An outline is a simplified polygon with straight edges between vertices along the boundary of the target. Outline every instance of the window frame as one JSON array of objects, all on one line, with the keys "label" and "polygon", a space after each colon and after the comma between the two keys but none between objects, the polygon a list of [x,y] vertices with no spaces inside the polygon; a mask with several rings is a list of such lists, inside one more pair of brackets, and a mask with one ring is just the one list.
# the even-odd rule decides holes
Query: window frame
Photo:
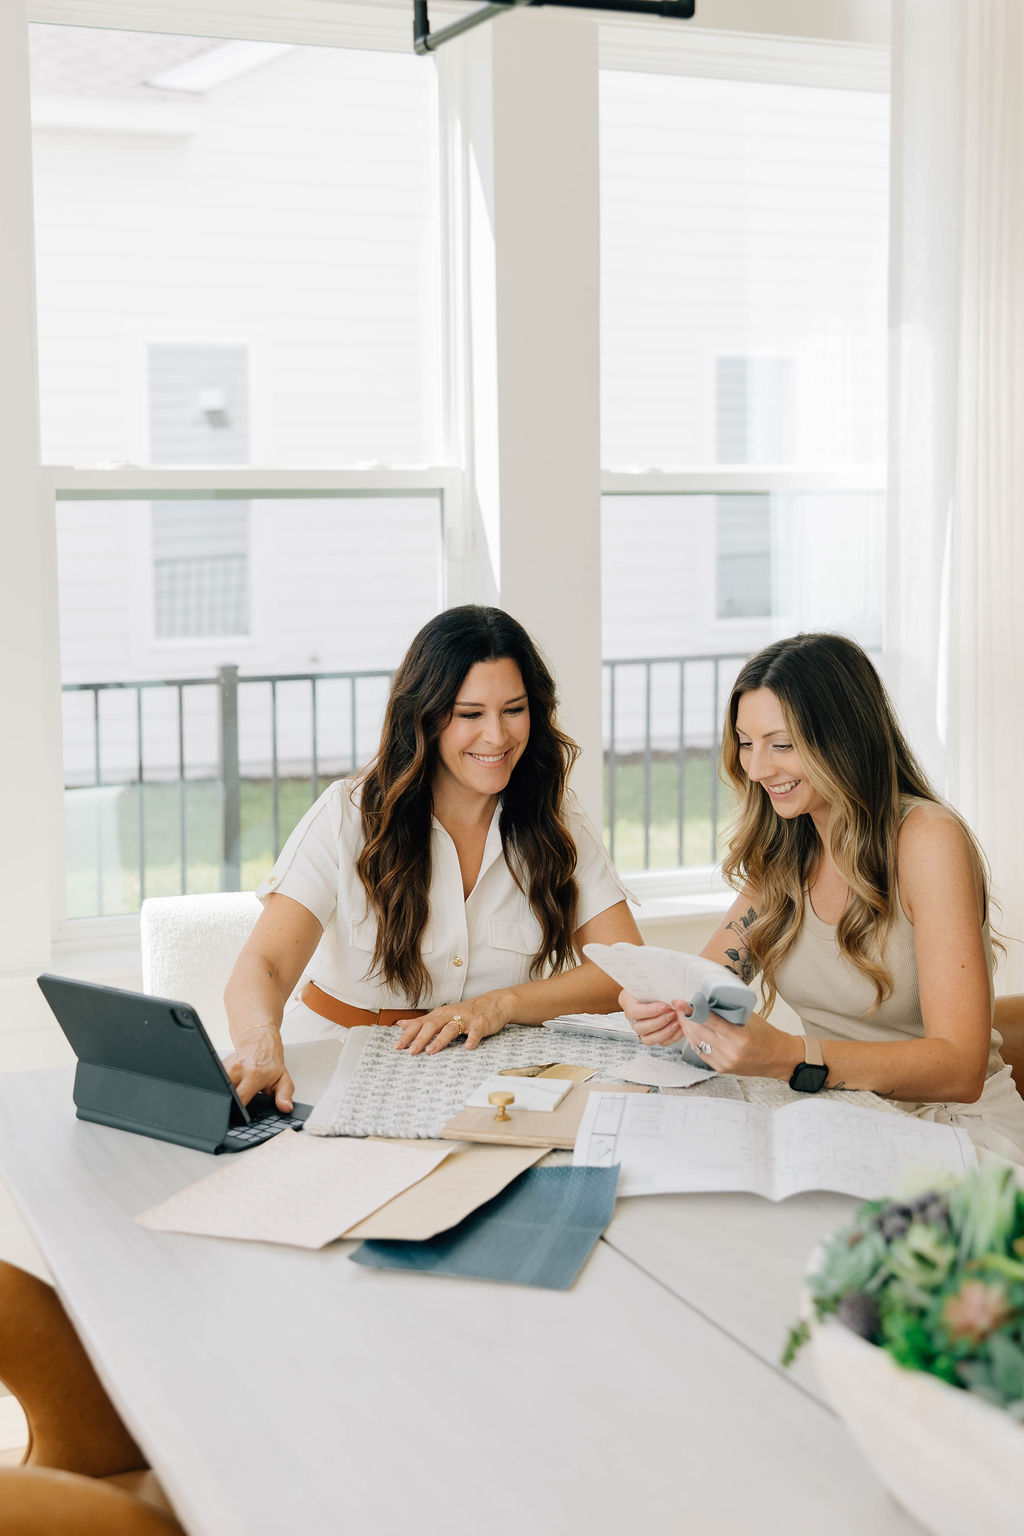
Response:
[{"label": "window frame", "polygon": [[[631,18],[620,23],[603,19],[599,31],[599,69],[737,80],[885,93],[890,90],[890,48],[870,31],[863,41],[762,34],[688,29],[665,30],[653,22]],[[887,463],[843,467],[785,466],[766,464],[625,469],[601,465],[601,496],[698,495],[805,492],[887,492]],[[728,891],[718,864],[710,864],[677,869],[633,872],[626,877],[637,896],[661,916],[686,915],[704,898],[706,911],[721,911]]]},{"label": "window frame", "polygon": [[[254,496],[279,494],[364,495],[430,492],[441,499],[445,603],[492,599],[481,588],[478,521],[473,514],[465,451],[466,343],[463,268],[464,219],[453,185],[461,152],[457,142],[460,104],[444,69],[439,69],[440,304],[442,427],[442,463],[412,470],[391,469],[319,471],[240,468],[220,471],[67,468],[42,465],[37,469],[43,552],[42,626],[51,648],[57,633],[56,557],[53,524],[57,499],[143,498],[148,494],[224,487]],[[598,68],[715,76],[879,91],[888,87],[888,50],[870,19],[862,41],[784,36],[793,14],[776,20],[780,35],[720,31],[710,32],[656,22],[603,20],[598,28]],[[290,0],[280,15],[254,11],[246,0],[161,0],[141,13],[136,0],[25,0],[25,15],[33,23],[408,52],[411,24],[407,0],[386,0],[373,6],[306,0]],[[717,467],[629,472],[606,469],[600,475],[601,495],[714,494],[727,491],[884,490],[884,466],[841,470]],[[79,966],[103,947],[108,973],[119,943],[137,959],[137,918],[63,919],[63,850],[48,850],[51,926],[56,951]],[[706,894],[711,907],[720,907],[724,888],[716,866],[631,876],[639,895],[693,912]],[[62,825],[59,772],[52,773],[47,788],[53,825]],[[60,681],[47,705],[47,731],[59,740]],[[600,754],[600,738],[582,744]],[[48,659],[47,676],[57,677],[55,661]]]},{"label": "window frame", "polygon": [[[206,469],[134,466],[90,467],[40,466],[43,505],[51,521],[59,501],[145,500],[191,493],[228,492],[258,500],[281,496],[331,499],[399,495],[435,495],[440,503],[443,601],[465,600],[473,539],[466,523],[464,474],[448,453],[453,439],[451,369],[454,344],[450,334],[450,235],[443,206],[439,220],[438,264],[445,301],[441,305],[442,439],[444,460],[413,469],[386,467],[320,470],[236,466]],[[288,14],[274,17],[229,0],[184,0],[148,7],[143,17],[133,0],[31,0],[26,8],[29,23],[260,41],[280,41],[305,46],[409,52],[412,18],[396,8],[341,5],[329,9],[317,0],[289,0]],[[137,947],[138,916],[67,919],[65,911],[64,856],[56,850],[50,862],[51,926],[55,953],[74,958],[78,965],[101,946],[106,964],[112,952]],[[131,327],[126,342],[143,370],[149,342],[182,339],[181,333],[155,322]],[[224,339],[246,342],[253,367],[253,427],[261,440],[266,429],[259,394],[259,333],[224,333]],[[47,595],[48,622],[55,634],[58,626],[55,566]],[[134,431],[141,451],[148,441],[148,416],[140,404]],[[188,645],[188,641],[154,641],[154,645]],[[54,805],[57,825],[63,825],[62,810]],[[241,644],[253,644],[254,628]],[[145,396],[140,374],[139,400]]]},{"label": "window frame", "polygon": [[[886,465],[853,466],[847,469],[802,467],[755,466],[713,466],[683,470],[602,471],[600,496],[651,496],[774,493],[886,493]],[[681,915],[690,910],[694,899],[703,895],[716,900],[710,910],[716,910],[726,886],[719,865],[710,863],[673,869],[625,872],[630,887],[643,902],[654,901],[667,911],[675,900]]]}]

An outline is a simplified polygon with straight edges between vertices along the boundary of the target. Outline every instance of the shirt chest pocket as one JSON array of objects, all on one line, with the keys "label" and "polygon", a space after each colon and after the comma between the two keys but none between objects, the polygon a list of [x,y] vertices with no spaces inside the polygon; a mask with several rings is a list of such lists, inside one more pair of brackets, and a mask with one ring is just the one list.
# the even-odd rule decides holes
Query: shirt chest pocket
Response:
[{"label": "shirt chest pocket", "polygon": [[508,966],[508,980],[498,984],[509,985],[520,984],[529,978],[529,972],[534,958],[542,942],[542,933],[539,923],[534,919],[510,919],[492,918],[487,925],[487,937],[488,947],[495,952],[498,967]]}]

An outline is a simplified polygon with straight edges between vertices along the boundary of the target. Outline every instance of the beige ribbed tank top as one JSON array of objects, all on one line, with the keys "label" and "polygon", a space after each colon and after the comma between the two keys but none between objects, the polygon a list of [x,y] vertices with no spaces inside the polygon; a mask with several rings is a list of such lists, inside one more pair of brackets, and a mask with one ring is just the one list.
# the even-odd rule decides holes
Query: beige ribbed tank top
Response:
[{"label": "beige ribbed tank top", "polygon": [[[813,910],[809,896],[805,890],[802,924],[796,939],[775,974],[778,993],[799,1016],[810,1034],[824,1038],[894,1043],[923,1036],[913,926],[899,905],[883,958],[893,980],[893,992],[875,1012],[869,1012],[875,1001],[875,988],[839,950],[835,927],[822,921]],[[989,1065],[990,1074],[1002,1064],[998,1056],[999,1037],[995,1034]],[[908,797],[903,804],[901,820],[920,801]],[[988,922],[984,927],[985,946],[990,952]]]}]

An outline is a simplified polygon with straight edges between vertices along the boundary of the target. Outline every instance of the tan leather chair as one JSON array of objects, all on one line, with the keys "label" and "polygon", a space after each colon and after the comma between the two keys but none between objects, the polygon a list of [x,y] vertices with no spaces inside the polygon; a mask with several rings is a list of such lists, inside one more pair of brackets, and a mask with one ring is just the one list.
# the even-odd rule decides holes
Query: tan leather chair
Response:
[{"label": "tan leather chair", "polygon": [[0,1536],[182,1536],[182,1531],[153,1473],[110,1402],[53,1288],[22,1270],[0,1260],[0,1378],[20,1402],[29,1424],[29,1444],[21,1466],[0,1468]]},{"label": "tan leather chair", "polygon": [[1019,1093],[1024,1097],[1024,994],[1016,994],[995,999],[994,1025],[1002,1038],[1002,1059],[1010,1066],[1015,1085]]}]

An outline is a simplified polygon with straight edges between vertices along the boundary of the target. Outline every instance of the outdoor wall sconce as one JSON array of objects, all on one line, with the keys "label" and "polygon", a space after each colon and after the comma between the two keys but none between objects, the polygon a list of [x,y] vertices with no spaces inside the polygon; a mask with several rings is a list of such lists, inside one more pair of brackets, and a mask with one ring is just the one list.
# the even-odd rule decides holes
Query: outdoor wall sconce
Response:
[{"label": "outdoor wall sconce", "polygon": [[211,427],[222,427],[228,424],[227,402],[225,390],[220,387],[201,388],[198,394],[198,408],[200,413]]}]

